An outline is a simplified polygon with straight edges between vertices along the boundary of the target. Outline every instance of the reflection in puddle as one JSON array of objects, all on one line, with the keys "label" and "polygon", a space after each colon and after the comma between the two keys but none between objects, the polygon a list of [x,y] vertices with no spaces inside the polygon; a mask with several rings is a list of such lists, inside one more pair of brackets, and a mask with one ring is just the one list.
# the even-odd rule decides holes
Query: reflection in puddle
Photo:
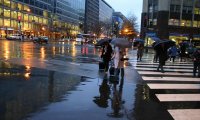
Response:
[{"label": "reflection in puddle", "polygon": [[56,102],[61,100],[63,95],[67,95],[67,91],[74,89],[74,86],[78,85],[80,82],[80,76],[75,76],[56,72],[52,71],[48,71],[35,68],[31,68],[28,66],[22,66],[14,65],[6,63],[1,63],[0,68],[0,99],[0,120],[18,120],[23,118],[30,113],[37,111],[44,106],[52,102]]}]

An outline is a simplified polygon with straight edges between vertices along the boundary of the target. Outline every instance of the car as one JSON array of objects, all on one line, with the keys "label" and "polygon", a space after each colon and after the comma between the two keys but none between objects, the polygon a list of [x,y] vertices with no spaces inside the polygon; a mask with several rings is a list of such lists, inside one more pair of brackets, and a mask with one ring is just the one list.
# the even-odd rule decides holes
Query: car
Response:
[{"label": "car", "polygon": [[47,36],[42,36],[38,37],[34,37],[33,40],[34,43],[41,43],[39,44],[46,43],[47,45],[49,38]]},{"label": "car", "polygon": [[14,35],[7,36],[7,38],[5,39],[12,40],[21,40],[21,35],[19,34],[12,34]]}]

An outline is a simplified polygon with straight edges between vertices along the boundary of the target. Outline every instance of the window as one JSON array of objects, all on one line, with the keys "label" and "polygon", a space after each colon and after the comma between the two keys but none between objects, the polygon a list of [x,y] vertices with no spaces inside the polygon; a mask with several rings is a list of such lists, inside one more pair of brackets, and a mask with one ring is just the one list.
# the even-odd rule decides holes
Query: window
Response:
[{"label": "window", "polygon": [[4,16],[6,17],[10,17],[10,10],[4,9]]},{"label": "window", "polygon": [[15,19],[19,18],[17,16],[17,12],[15,11],[11,11],[11,18]]},{"label": "window", "polygon": [[179,26],[179,20],[177,19],[170,19],[169,18],[168,25]]},{"label": "window", "polygon": [[10,7],[10,3],[11,5],[10,0],[4,0],[4,4],[6,7]]}]

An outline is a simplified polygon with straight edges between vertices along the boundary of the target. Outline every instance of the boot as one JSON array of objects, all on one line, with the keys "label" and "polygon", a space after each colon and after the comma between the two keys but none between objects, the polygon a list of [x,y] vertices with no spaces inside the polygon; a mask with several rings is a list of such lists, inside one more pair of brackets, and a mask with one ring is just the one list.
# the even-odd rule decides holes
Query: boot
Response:
[{"label": "boot", "polygon": [[164,73],[164,70],[162,65],[161,68],[161,72]]},{"label": "boot", "polygon": [[120,73],[121,71],[121,79],[124,79],[124,68],[121,68]]},{"label": "boot", "polygon": [[158,71],[159,71],[160,65],[158,65],[157,70]]}]

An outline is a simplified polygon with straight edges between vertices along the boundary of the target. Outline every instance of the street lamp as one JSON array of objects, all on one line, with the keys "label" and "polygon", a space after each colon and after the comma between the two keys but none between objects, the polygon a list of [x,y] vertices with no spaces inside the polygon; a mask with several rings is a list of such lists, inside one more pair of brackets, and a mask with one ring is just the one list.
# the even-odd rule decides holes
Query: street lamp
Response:
[{"label": "street lamp", "polygon": [[127,28],[123,31],[125,32],[125,37],[128,38],[128,34],[129,30]]},{"label": "street lamp", "polygon": [[128,29],[125,29],[126,34],[128,31]]}]

